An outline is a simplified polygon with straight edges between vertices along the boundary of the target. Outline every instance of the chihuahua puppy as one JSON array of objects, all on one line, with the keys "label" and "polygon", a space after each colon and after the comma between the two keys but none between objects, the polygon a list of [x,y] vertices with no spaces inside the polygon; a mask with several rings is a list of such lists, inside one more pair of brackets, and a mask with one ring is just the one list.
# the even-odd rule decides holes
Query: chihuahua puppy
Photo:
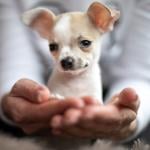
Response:
[{"label": "chihuahua puppy", "polygon": [[51,11],[45,8],[36,8],[28,11],[24,13],[23,18],[23,22],[27,25],[36,30],[40,35],[42,37],[48,40],[49,44],[49,48],[53,58],[54,65],[52,73],[48,82],[48,86],[51,92],[55,96],[60,98],[73,96],[80,97],[87,96],[91,96],[98,100],[102,103],[102,97],[101,76],[99,66],[98,64],[101,52],[102,37],[104,33],[112,30],[114,23],[119,17],[119,12],[115,10],[111,10],[102,4],[97,2],[93,2],[88,8],[87,12],[72,12],[61,14],[57,16]]}]

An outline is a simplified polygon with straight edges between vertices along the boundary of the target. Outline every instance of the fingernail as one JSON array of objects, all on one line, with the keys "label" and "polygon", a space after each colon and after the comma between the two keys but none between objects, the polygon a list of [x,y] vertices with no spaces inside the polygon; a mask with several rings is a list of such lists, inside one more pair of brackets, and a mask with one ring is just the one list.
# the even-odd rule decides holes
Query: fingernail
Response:
[{"label": "fingernail", "polygon": [[38,89],[38,98],[37,98],[39,102],[48,101],[48,97],[49,95],[47,90],[44,86],[40,86]]},{"label": "fingernail", "polygon": [[45,96],[45,92],[41,91],[39,92],[38,93],[38,101],[41,102],[45,101],[44,96]]},{"label": "fingernail", "polygon": [[44,85],[40,85],[38,88],[39,92],[40,91],[46,90],[45,89]]}]

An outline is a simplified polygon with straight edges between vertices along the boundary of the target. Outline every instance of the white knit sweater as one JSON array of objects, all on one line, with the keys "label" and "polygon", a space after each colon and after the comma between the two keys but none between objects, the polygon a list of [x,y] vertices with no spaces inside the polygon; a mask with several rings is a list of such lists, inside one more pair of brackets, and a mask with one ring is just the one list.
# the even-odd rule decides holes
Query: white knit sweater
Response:
[{"label": "white knit sweater", "polygon": [[[113,32],[106,35],[106,39],[103,47],[103,51],[101,59],[101,63],[104,85],[110,87],[108,98],[113,94],[120,91],[125,87],[133,87],[137,92],[141,100],[141,104],[138,116],[138,128],[136,134],[140,133],[150,120],[150,111],[149,107],[150,103],[150,42],[150,0],[111,0],[105,2],[108,4],[117,7],[121,12],[121,19]],[[19,79],[24,77],[29,78],[41,83],[44,83],[49,72],[51,63],[47,42],[41,39],[28,29],[21,23],[20,17],[23,11],[33,7],[42,6],[50,7],[50,8],[57,13],[68,11],[85,11],[93,0],[85,0],[81,1],[71,0],[46,0],[48,1],[40,0],[8,0],[6,1],[0,0],[0,97],[1,97],[10,90],[13,84]],[[6,121],[6,117],[2,114],[2,109],[0,109],[2,118]]]}]

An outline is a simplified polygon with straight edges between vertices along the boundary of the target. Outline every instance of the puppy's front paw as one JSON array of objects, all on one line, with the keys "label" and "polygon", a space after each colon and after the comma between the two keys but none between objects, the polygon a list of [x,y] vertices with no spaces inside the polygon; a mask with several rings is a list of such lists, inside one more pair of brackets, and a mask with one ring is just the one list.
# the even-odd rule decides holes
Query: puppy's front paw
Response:
[{"label": "puppy's front paw", "polygon": [[61,95],[56,93],[51,95],[53,96],[51,97],[57,98],[55,99],[60,99],[60,100],[64,99],[64,96]]}]

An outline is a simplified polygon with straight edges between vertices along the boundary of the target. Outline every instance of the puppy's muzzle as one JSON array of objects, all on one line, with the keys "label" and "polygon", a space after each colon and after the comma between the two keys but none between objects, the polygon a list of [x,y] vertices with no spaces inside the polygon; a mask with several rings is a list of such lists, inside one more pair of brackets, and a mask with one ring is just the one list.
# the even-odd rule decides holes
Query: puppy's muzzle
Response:
[{"label": "puppy's muzzle", "polygon": [[71,57],[69,57],[69,56],[61,60],[61,65],[64,70],[73,70],[74,66],[74,64],[75,60]]}]

